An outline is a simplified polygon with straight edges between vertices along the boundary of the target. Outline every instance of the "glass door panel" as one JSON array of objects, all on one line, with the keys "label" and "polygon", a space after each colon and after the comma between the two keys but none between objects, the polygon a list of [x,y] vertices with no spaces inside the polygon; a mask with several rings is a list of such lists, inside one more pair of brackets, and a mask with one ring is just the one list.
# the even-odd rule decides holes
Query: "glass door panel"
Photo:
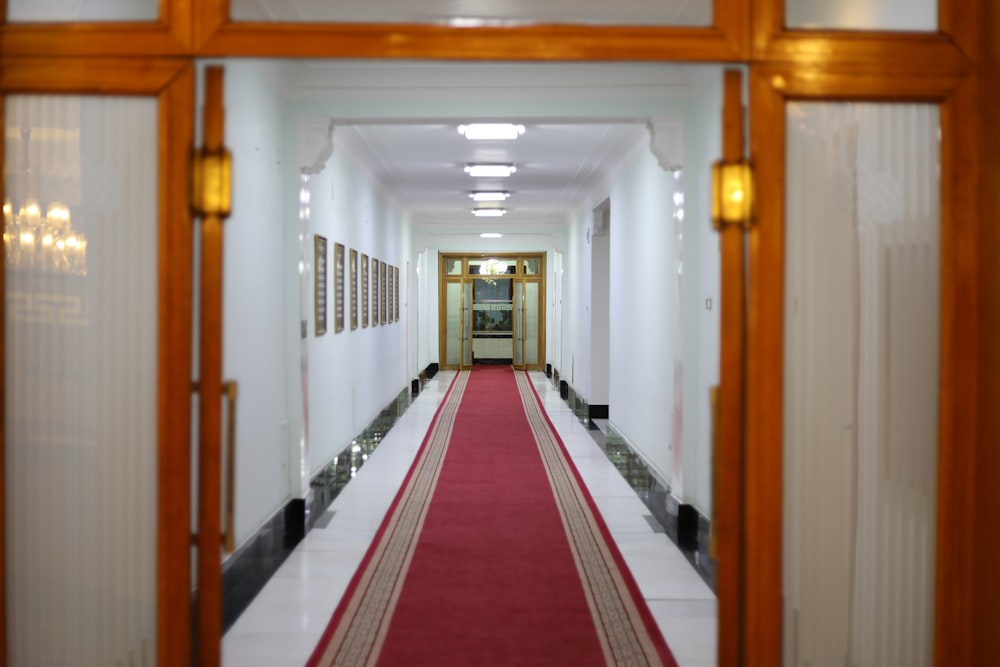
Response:
[{"label": "glass door panel", "polygon": [[157,654],[158,366],[158,157],[157,102],[151,98],[11,96],[6,99],[4,236],[5,264],[5,405],[4,498],[6,537],[7,664],[155,664]]},{"label": "glass door panel", "polygon": [[516,368],[524,368],[524,285],[522,283],[515,286],[514,292],[513,319],[513,327],[514,335],[513,348],[514,350],[513,363]]},{"label": "glass door panel", "polygon": [[540,325],[540,315],[539,282],[526,282],[524,286],[524,364],[528,367],[537,366],[540,362],[539,351]]},{"label": "glass door panel", "polygon": [[789,28],[822,29],[914,31],[936,32],[938,28],[938,0],[785,0],[786,23]]},{"label": "glass door panel", "polygon": [[159,0],[7,0],[7,18],[9,22],[89,22],[156,21],[159,16]]},{"label": "glass door panel", "polygon": [[349,0],[333,3],[326,0],[302,0],[293,3],[286,0],[230,0],[230,13],[234,21],[335,23],[415,23],[444,24],[456,27],[550,23],[597,25],[710,26],[713,15],[712,0],[665,0],[658,2],[643,0],[624,0],[618,3],[606,3],[593,0],[547,0],[543,2],[530,2],[523,0],[504,2],[470,2],[456,3],[450,0],[428,0],[418,3],[402,0]]},{"label": "glass door panel", "polygon": [[453,282],[445,283],[446,298],[445,303],[445,363],[450,367],[456,367],[460,365],[462,358],[462,319],[463,315],[462,300],[463,283]]},{"label": "glass door panel", "polygon": [[937,106],[809,103],[787,106],[787,228],[785,314],[784,665],[860,664],[864,665],[932,665],[933,659],[940,336],[940,200],[939,119]]},{"label": "glass door panel", "polygon": [[462,318],[462,368],[471,367],[473,359],[472,340],[472,324],[473,320],[472,301],[472,282],[462,282],[462,302],[461,306]]}]

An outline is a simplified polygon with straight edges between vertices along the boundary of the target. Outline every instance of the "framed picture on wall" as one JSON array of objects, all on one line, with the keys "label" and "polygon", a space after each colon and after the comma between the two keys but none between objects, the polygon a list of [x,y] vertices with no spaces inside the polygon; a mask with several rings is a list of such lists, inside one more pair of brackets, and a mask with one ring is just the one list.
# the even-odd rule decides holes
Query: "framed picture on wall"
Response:
[{"label": "framed picture on wall", "polygon": [[327,330],[327,239],[320,235],[314,235],[314,314],[315,336],[323,336]]},{"label": "framed picture on wall", "polygon": [[352,248],[349,254],[349,265],[348,269],[349,273],[350,311],[350,329],[355,331],[358,327],[358,311],[357,288],[358,254],[357,250]]},{"label": "framed picture on wall", "polygon": [[366,329],[369,325],[369,257],[365,254],[361,254],[361,277],[360,281],[361,291],[361,326]]},{"label": "framed picture on wall", "polygon": [[372,326],[379,326],[379,303],[380,299],[379,280],[379,260],[372,258],[371,263],[371,277],[372,307],[371,316]]},{"label": "framed picture on wall", "polygon": [[394,303],[393,307],[394,311],[394,321],[399,322],[399,267],[393,267],[394,289]]},{"label": "framed picture on wall", "polygon": [[339,243],[335,243],[334,259],[335,267],[335,293],[334,297],[335,307],[334,333],[339,333],[344,330],[345,322],[345,279],[346,275],[345,246]]},{"label": "framed picture on wall", "polygon": [[387,324],[387,264],[380,260],[380,307],[379,312],[380,320],[380,324]]},{"label": "framed picture on wall", "polygon": [[387,277],[387,287],[386,291],[387,295],[386,306],[386,322],[391,324],[393,322],[392,313],[394,294],[392,276],[393,267],[390,265],[386,265]]}]

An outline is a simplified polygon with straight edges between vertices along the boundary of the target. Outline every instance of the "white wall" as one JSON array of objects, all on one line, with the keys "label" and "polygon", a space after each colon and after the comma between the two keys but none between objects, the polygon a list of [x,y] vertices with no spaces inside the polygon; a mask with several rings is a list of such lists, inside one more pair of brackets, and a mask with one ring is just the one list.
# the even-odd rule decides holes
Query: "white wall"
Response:
[{"label": "white wall", "polygon": [[313,315],[309,316],[308,339],[309,372],[308,385],[309,417],[307,466],[310,475],[314,474],[348,444],[408,383],[404,299],[400,300],[400,322],[351,330],[347,316],[342,333],[333,333],[333,252],[335,243],[342,243],[348,256],[351,248],[400,268],[400,293],[407,293],[405,270],[407,258],[404,251],[409,242],[400,213],[352,153],[350,148],[334,134],[334,154],[322,172],[309,180],[312,233],[326,236],[329,245],[328,332],[319,338],[314,335]]},{"label": "white wall", "polygon": [[[227,142],[234,154],[234,212],[226,224],[224,374],[240,383],[237,431],[236,502],[237,542],[241,544],[292,497],[301,497],[311,477],[358,434],[409,382],[407,357],[408,283],[416,268],[405,250],[412,245],[408,224],[346,145],[338,144],[322,172],[308,179],[309,213],[303,240],[306,293],[300,294],[300,230],[299,117],[294,106],[284,106],[277,92],[280,66],[253,61],[234,61],[226,65]],[[349,311],[345,308],[345,331],[334,334],[333,257],[335,243],[344,244],[346,261],[352,248],[400,268],[400,322],[373,327],[350,329]],[[313,235],[319,233],[328,239],[328,332],[322,337],[315,337],[312,284]],[[306,345],[302,348],[299,321],[303,316],[307,323]]]},{"label": "white wall", "polygon": [[283,186],[284,161],[281,105],[275,90],[275,70],[262,64],[234,61],[226,65],[225,101],[227,112],[226,140],[234,156],[233,193],[234,209],[225,224],[224,275],[224,378],[238,381],[236,485],[236,535],[238,544],[248,538],[289,496],[286,446],[283,425],[287,418],[285,386],[285,272],[282,203],[287,196]]},{"label": "white wall", "polygon": [[[563,302],[562,306],[563,318],[562,354],[557,367],[561,377],[586,397],[589,385],[589,366],[587,362],[589,355],[590,323],[589,307],[590,299],[590,249],[586,241],[586,231],[592,223],[592,213],[588,207],[578,211],[571,217],[567,231],[567,250],[563,257]],[[579,357],[580,371],[576,371]]]},{"label": "white wall", "polygon": [[611,231],[609,226],[610,216],[609,209],[599,208],[595,213],[594,229],[590,238],[591,257],[590,302],[590,377],[587,394],[588,403],[592,405],[608,405],[610,400],[610,287],[611,283],[610,264]]},{"label": "white wall", "polygon": [[623,167],[611,190],[611,307],[610,422],[667,481],[671,475],[670,436],[673,428],[671,410],[674,401],[672,321],[676,315],[675,270],[676,238],[671,219],[674,180],[648,151],[643,151]]},{"label": "white wall", "polygon": [[687,151],[680,186],[685,193],[684,248],[685,264],[682,301],[682,320],[684,344],[683,449],[683,501],[695,505],[705,516],[711,516],[711,423],[710,388],[719,383],[720,319],[720,263],[718,234],[712,229],[710,217],[710,164],[721,156],[721,85],[709,85],[691,104],[686,142]]}]

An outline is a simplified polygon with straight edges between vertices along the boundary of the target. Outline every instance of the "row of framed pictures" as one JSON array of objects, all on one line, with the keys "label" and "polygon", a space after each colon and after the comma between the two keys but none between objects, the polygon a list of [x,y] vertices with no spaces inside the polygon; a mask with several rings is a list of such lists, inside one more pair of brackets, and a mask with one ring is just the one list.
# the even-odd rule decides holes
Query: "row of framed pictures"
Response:
[{"label": "row of framed pictures", "polygon": [[[363,327],[386,325],[399,321],[399,268],[353,249],[348,252],[343,244],[335,243],[333,251],[334,276],[333,291],[333,333],[341,333],[345,327],[345,318],[349,316],[351,330]],[[314,294],[315,336],[327,334],[328,306],[328,247],[327,238],[315,234]]]}]

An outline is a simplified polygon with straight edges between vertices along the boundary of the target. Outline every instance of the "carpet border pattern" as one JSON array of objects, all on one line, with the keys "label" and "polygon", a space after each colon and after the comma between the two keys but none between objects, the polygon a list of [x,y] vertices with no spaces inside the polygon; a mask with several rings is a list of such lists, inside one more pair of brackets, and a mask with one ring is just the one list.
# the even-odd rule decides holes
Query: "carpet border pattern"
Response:
[{"label": "carpet border pattern", "polygon": [[[606,663],[617,666],[653,666],[676,667],[676,663],[596,508],[543,408],[526,371],[513,371],[519,396],[552,490]],[[307,665],[317,667],[374,665],[378,660],[436,488],[471,371],[459,371],[439,409],[411,469]]]},{"label": "carpet border pattern", "polygon": [[[639,592],[633,580],[626,578],[627,569],[620,555],[613,551],[611,540],[574,469],[563,446],[546,415],[526,372],[515,370],[515,377],[527,418],[533,433],[554,493],[595,625],[608,665],[676,665],[657,628],[650,628],[651,618],[643,614],[634,597]],[[667,657],[661,656],[661,650],[667,651]]]},{"label": "carpet border pattern", "polygon": [[355,667],[359,665],[372,665],[377,661],[436,486],[451,437],[456,415],[470,375],[467,370],[458,373],[449,392],[438,413],[403,487],[388,512],[386,522],[373,541],[373,546],[348,587],[346,604],[342,603],[320,642],[323,652],[310,658],[309,665]]}]

